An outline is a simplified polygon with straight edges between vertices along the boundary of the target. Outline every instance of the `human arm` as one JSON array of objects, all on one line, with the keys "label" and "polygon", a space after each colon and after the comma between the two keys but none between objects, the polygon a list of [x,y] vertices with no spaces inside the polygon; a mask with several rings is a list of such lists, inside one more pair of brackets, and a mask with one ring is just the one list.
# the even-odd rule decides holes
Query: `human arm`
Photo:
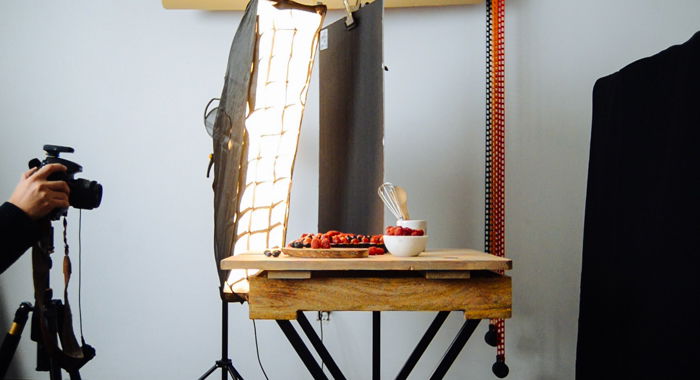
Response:
[{"label": "human arm", "polygon": [[13,263],[39,238],[39,231],[37,221],[56,208],[69,207],[68,195],[69,189],[65,181],[47,181],[48,176],[57,171],[65,171],[66,169],[63,165],[51,164],[38,169],[31,169],[23,174],[9,201],[0,206],[0,273],[4,272]]}]

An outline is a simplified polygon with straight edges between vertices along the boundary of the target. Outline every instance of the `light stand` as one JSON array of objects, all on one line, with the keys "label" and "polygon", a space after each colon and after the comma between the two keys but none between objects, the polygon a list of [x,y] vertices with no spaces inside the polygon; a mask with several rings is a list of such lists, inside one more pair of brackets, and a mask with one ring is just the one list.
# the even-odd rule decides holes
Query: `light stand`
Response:
[{"label": "light stand", "polygon": [[221,318],[222,336],[221,359],[216,361],[214,365],[203,374],[198,380],[202,380],[205,379],[214,372],[217,368],[221,368],[222,372],[221,380],[228,380],[228,376],[230,373],[231,378],[235,380],[243,380],[243,378],[234,367],[230,358],[228,358],[228,303],[224,300],[223,289],[221,287]]}]

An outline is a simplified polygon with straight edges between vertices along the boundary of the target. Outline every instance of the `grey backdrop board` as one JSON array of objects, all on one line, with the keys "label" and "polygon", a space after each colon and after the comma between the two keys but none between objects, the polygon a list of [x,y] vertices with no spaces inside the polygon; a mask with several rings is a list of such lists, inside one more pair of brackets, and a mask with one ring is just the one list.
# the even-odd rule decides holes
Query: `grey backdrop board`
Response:
[{"label": "grey backdrop board", "polygon": [[333,229],[351,233],[374,234],[381,233],[383,228],[383,205],[377,194],[377,189],[383,181],[383,142],[384,132],[383,93],[383,0],[378,0],[353,13],[356,26],[347,29],[344,18],[323,29],[320,40],[320,112],[319,203],[318,230],[322,232]]}]

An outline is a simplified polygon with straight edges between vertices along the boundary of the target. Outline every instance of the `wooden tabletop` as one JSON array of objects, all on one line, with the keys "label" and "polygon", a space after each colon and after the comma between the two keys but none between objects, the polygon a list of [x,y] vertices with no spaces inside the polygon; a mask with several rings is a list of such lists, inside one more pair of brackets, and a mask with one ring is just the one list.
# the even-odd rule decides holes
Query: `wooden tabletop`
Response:
[{"label": "wooden tabletop", "polygon": [[426,251],[415,257],[399,257],[388,254],[359,258],[342,259],[338,258],[304,258],[290,257],[283,254],[278,257],[267,257],[258,252],[245,253],[224,259],[220,262],[221,268],[225,270],[238,269],[258,269],[272,271],[287,271],[296,270],[307,271],[322,270],[326,271],[333,270],[379,270],[383,271],[388,270],[447,270],[451,271],[470,270],[507,270],[512,269],[512,260],[469,249],[441,249]]}]

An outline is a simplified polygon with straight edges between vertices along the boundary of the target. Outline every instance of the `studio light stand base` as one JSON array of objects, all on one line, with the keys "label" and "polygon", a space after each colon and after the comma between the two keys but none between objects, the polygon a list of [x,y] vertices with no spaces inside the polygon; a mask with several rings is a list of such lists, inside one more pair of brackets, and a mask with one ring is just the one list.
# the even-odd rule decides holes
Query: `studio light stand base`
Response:
[{"label": "studio light stand base", "polygon": [[242,379],[242,378],[238,373],[235,368],[234,368],[230,359],[220,360],[216,361],[215,365],[210,368],[203,376],[198,379],[203,380],[213,373],[216,369],[221,368],[223,372],[222,377],[224,379],[228,379],[227,373],[235,380]]},{"label": "studio light stand base", "polygon": [[220,368],[222,370],[221,377],[222,380],[228,380],[230,375],[233,380],[243,380],[243,378],[234,367],[230,358],[228,358],[228,304],[224,299],[222,290],[221,303],[222,301],[221,316],[222,336],[221,359],[216,361],[214,365],[203,374],[198,380],[202,380],[205,379]]}]

